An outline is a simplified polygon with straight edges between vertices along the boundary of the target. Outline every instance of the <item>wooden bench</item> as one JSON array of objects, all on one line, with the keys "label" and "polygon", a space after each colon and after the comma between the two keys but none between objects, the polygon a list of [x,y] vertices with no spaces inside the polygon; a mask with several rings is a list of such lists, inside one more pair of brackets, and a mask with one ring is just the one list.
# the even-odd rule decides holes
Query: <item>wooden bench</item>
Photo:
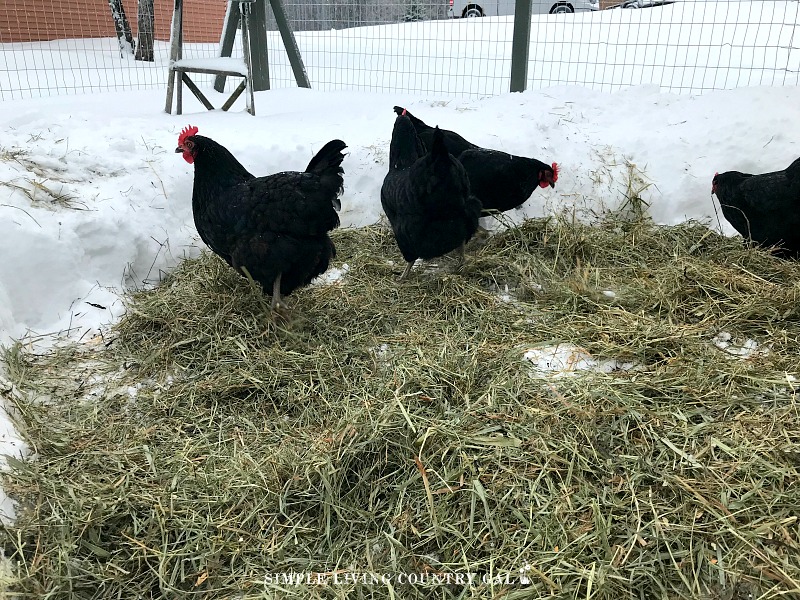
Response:
[{"label": "wooden bench", "polygon": [[[176,114],[182,115],[183,83],[208,110],[214,110],[214,106],[191,79],[188,73],[208,74],[241,77],[242,81],[234,90],[228,99],[220,108],[226,112],[246,89],[246,109],[251,115],[255,115],[252,73],[252,63],[249,38],[249,20],[252,4],[257,0],[231,0],[226,13],[224,31],[228,29],[227,24],[229,19],[238,17],[242,43],[243,59],[226,56],[192,59],[182,59],[183,41],[183,0],[175,0],[175,5],[172,22],[170,42],[170,58],[165,112],[172,113],[173,96],[176,96]],[[233,14],[234,4],[238,5],[237,15]],[[177,83],[177,93],[174,91]]]}]

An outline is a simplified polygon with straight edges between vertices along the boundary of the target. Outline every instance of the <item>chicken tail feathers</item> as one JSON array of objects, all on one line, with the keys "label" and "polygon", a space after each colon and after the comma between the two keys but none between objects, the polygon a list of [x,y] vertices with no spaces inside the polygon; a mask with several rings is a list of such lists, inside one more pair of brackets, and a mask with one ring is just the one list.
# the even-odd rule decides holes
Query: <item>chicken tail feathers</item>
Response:
[{"label": "chicken tail feathers", "polygon": [[311,160],[306,168],[306,172],[315,174],[320,177],[323,187],[327,188],[334,197],[333,203],[337,210],[341,208],[341,204],[337,197],[343,190],[343,177],[344,171],[341,165],[344,158],[342,151],[347,147],[343,141],[336,139],[327,143]]},{"label": "chicken tail feathers", "polygon": [[[306,168],[306,172],[321,174],[326,170],[332,168],[340,167],[345,155],[341,153],[347,146],[343,141],[336,139],[327,143],[311,160]],[[343,169],[338,172],[343,173]]]}]

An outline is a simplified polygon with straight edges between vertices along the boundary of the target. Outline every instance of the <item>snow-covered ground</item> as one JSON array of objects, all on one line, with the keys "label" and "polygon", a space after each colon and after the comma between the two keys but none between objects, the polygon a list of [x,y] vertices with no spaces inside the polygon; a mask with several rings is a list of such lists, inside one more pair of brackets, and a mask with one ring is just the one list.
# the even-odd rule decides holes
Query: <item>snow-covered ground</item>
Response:
[{"label": "snow-covered ground", "polygon": [[[723,2],[693,0],[639,10],[610,10],[570,15],[532,15],[528,70],[528,90],[577,83],[600,91],[615,91],[634,84],[653,83],[663,91],[690,93],[757,85],[790,85],[800,71],[799,1]],[[506,93],[509,89],[513,16],[476,19],[456,19],[314,31],[298,31],[295,35],[312,87],[319,91],[353,90],[477,97]],[[130,54],[121,57],[116,38],[62,40],[44,43],[0,44],[0,100],[128,89],[165,88],[170,44],[162,41],[155,44],[155,63],[135,62]],[[272,89],[296,86],[278,31],[268,32],[269,67]],[[183,58],[216,56],[217,44],[185,44]]]},{"label": "snow-covered ground", "polygon": [[474,143],[559,163],[562,171],[556,189],[540,191],[514,217],[537,216],[570,204],[583,208],[618,204],[624,197],[629,167],[644,172],[643,193],[656,220],[670,224],[689,218],[706,219],[718,226],[709,190],[714,173],[733,169],[758,173],[783,168],[800,155],[800,89],[755,87],[694,96],[661,94],[655,86],[641,86],[610,94],[573,86],[475,100],[286,89],[256,94],[257,117],[241,112],[205,112],[192,98],[185,116],[163,114],[163,91],[124,92],[5,102],[0,124],[2,153],[0,164],[0,254],[0,340],[69,330],[80,337],[118,316],[122,308],[115,292],[126,286],[152,282],[184,256],[197,254],[200,247],[191,219],[192,168],[173,152],[180,129],[189,123],[227,147],[255,174],[304,169],[311,156],[328,140],[339,137],[349,145],[341,217],[345,227],[375,223],[381,216],[379,189],[387,168],[388,147],[394,119],[393,104],[402,104],[426,122],[457,130]]},{"label": "snow-covered ground", "polygon": [[[561,164],[561,174],[555,190],[537,191],[523,209],[510,216],[517,220],[574,205],[580,208],[617,205],[624,197],[629,172],[645,174],[640,186],[655,219],[669,224],[693,217],[717,226],[710,190],[713,173],[729,170],[760,172],[782,169],[800,155],[800,87],[745,87],[697,96],[664,94],[662,80],[612,93],[586,87],[562,86],[481,98],[455,98],[439,94],[380,93],[285,88],[256,94],[256,118],[244,112],[242,98],[230,113],[206,111],[186,93],[183,117],[165,114],[163,89],[3,101],[0,127],[0,343],[58,332],[87,337],[122,314],[118,292],[128,286],[154,282],[185,256],[197,255],[201,247],[191,219],[192,167],[174,152],[179,131],[190,123],[231,150],[255,175],[304,169],[311,156],[331,138],[341,138],[349,145],[341,216],[344,227],[371,224],[381,219],[379,188],[387,170],[388,146],[395,116],[391,107],[400,103],[426,122],[457,131],[474,143]],[[389,35],[394,27],[431,28],[430,22],[370,29],[382,45],[393,44],[392,53],[402,57],[406,43]],[[0,419],[0,453],[17,453],[20,448],[8,426]],[[474,66],[475,72],[491,73],[494,63]],[[797,2],[761,3],[786,10]],[[601,79],[609,84],[614,79],[598,66]],[[610,11],[644,16],[645,11]],[[454,27],[475,27],[470,23],[452,23]],[[767,34],[753,29],[754,40]],[[222,96],[209,91],[218,105]],[[676,40],[685,34],[676,27]]]}]

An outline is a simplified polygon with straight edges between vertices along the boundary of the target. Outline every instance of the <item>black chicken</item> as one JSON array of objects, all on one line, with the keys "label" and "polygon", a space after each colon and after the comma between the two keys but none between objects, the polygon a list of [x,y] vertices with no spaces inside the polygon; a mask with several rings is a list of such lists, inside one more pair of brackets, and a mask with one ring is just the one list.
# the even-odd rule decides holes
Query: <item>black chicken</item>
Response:
[{"label": "black chicken", "polygon": [[512,155],[507,153],[488,149],[479,148],[465,151],[458,157],[467,172],[472,192],[480,199],[483,207],[484,215],[511,210],[520,206],[528,199],[536,188],[554,187],[558,179],[559,169],[557,164],[548,165],[536,159]]},{"label": "black chicken", "polygon": [[[442,130],[444,141],[448,151],[462,163],[468,175],[472,192],[481,201],[484,216],[499,212],[504,212],[520,206],[529,198],[537,186],[542,188],[555,187],[559,172],[557,164],[548,165],[536,159],[512,155],[508,153],[484,148],[471,143],[455,132]],[[429,147],[432,141],[434,129],[406,111],[422,141]],[[395,106],[394,111],[400,115],[405,109]]]},{"label": "black chicken", "polygon": [[[458,158],[464,151],[474,149],[480,149],[480,147],[468,141],[458,134],[452,131],[443,129],[441,130],[445,145],[449,153]],[[428,125],[421,120],[410,113],[404,107],[394,106],[393,110],[398,116],[403,115],[407,116],[411,121],[418,135],[428,149],[431,147],[435,128]]]},{"label": "black chicken", "polygon": [[733,171],[715,174],[712,183],[712,194],[716,194],[725,218],[743,237],[765,247],[775,247],[778,254],[785,257],[800,257],[800,157],[784,170],[756,175]]},{"label": "black chicken", "polygon": [[381,189],[381,204],[392,226],[397,244],[408,265],[399,279],[406,279],[417,258],[432,259],[459,248],[462,260],[464,245],[477,230],[481,207],[479,200],[470,193],[469,181],[463,167],[446,149],[442,131],[436,128],[428,151],[419,138],[409,117],[402,114],[396,118],[390,148],[390,166]]},{"label": "black chicken", "polygon": [[331,140],[313,157],[304,172],[283,172],[263,177],[256,177],[249,173],[227,149],[210,138],[197,135],[197,127],[188,127],[181,132],[176,151],[182,153],[185,160],[195,165],[192,205],[195,225],[203,241],[241,275],[248,275],[261,285],[265,293],[272,295],[271,308],[287,308],[282,296],[310,283],[313,279],[327,270],[330,261],[335,255],[335,246],[327,233],[339,225],[337,210],[341,207],[338,197],[343,190],[342,150],[347,146],[340,140]]}]

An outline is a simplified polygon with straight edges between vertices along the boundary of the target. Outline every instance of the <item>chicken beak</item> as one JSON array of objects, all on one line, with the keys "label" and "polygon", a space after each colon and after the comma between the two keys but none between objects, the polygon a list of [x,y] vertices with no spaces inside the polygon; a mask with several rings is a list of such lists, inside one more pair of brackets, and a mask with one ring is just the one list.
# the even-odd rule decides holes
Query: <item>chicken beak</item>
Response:
[{"label": "chicken beak", "polygon": [[179,147],[175,149],[175,153],[182,153],[184,150],[180,147]]},{"label": "chicken beak", "polygon": [[555,182],[551,180],[549,183],[550,187],[553,188],[555,187]]}]

